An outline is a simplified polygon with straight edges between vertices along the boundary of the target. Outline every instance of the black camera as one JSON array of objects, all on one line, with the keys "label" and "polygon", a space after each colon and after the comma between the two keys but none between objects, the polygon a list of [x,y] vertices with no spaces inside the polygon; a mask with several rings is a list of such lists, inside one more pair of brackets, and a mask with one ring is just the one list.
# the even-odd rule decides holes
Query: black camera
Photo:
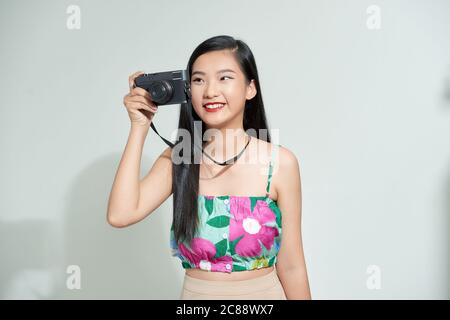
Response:
[{"label": "black camera", "polygon": [[[150,95],[153,102],[157,105],[167,105],[187,103],[191,99],[190,84],[189,76],[187,70],[177,70],[173,71],[162,72],[147,74],[142,74],[134,79],[134,87],[139,87],[145,89]],[[158,132],[152,120],[151,127],[160,138],[168,145],[172,148],[174,148],[175,144],[161,136]]]},{"label": "black camera", "polygon": [[135,78],[134,82],[136,87],[142,88],[149,92],[152,100],[156,105],[168,105],[186,103],[191,98],[189,77],[186,70],[178,70],[174,71],[170,71],[147,74],[143,74]]}]

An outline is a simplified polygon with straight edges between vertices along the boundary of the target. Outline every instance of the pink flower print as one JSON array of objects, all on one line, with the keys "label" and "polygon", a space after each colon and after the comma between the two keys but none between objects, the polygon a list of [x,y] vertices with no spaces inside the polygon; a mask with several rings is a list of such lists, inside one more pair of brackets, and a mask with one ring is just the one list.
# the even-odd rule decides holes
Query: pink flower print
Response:
[{"label": "pink flower print", "polygon": [[242,236],[242,239],[235,245],[235,251],[238,255],[246,257],[252,257],[261,255],[262,248],[259,242],[260,240],[268,250],[273,246],[274,238],[279,234],[277,227],[266,226],[267,223],[271,223],[275,221],[276,217],[273,211],[268,206],[266,202],[262,200],[257,200],[253,212],[251,212],[251,205],[250,198],[246,197],[232,197],[230,200],[230,211],[231,215],[230,224],[230,235],[229,240],[232,241]]},{"label": "pink flower print", "polygon": [[183,256],[198,268],[209,271],[231,272],[232,266],[232,256],[223,256],[213,260],[213,258],[216,254],[216,248],[214,244],[210,241],[206,239],[200,238],[194,238],[191,243],[191,251],[182,243],[179,244],[179,250]]}]

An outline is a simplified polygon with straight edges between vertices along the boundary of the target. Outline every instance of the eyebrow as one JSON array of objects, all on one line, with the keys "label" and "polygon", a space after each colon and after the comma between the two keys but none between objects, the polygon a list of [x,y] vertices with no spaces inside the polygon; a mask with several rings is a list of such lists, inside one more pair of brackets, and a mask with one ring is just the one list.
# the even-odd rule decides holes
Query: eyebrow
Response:
[{"label": "eyebrow", "polygon": [[[222,73],[225,72],[231,72],[236,73],[234,70],[230,69],[221,69],[223,70],[219,70],[216,74]],[[193,76],[196,74],[197,74],[205,75],[205,72],[200,71],[196,71],[192,73],[192,77]]]}]

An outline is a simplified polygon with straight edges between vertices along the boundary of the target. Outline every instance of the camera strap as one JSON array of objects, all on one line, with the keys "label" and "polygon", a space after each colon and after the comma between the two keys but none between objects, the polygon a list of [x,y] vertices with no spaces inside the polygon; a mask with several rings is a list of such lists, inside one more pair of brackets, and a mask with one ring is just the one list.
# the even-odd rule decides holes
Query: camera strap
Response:
[{"label": "camera strap", "polygon": [[[153,122],[150,123],[151,127],[155,132],[166,144],[172,148],[175,146],[174,143],[171,142],[166,139],[159,134],[156,128],[153,123]],[[186,96],[186,100],[189,101],[191,98],[191,94],[189,81],[188,81],[184,83],[184,92]]]},{"label": "camera strap", "polygon": [[150,123],[152,129],[154,130],[157,135],[158,133],[158,137],[159,135],[160,137],[166,144],[172,148],[174,147],[174,144],[163,137],[159,134],[156,128],[153,123],[152,121],[151,124]]}]

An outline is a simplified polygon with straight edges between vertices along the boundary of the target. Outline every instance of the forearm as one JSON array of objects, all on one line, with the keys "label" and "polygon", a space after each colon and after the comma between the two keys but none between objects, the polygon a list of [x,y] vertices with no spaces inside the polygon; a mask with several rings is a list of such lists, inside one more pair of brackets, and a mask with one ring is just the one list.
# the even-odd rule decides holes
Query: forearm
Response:
[{"label": "forearm", "polygon": [[277,272],[288,300],[310,300],[311,296],[308,278],[307,273],[305,268],[295,268],[290,270]]},{"label": "forearm", "polygon": [[132,213],[137,207],[139,202],[140,184],[140,165],[143,148],[148,129],[132,126],[131,127],[126,146],[118,167],[111,191],[108,206],[108,221],[112,224],[119,224],[127,217],[123,216]]}]

